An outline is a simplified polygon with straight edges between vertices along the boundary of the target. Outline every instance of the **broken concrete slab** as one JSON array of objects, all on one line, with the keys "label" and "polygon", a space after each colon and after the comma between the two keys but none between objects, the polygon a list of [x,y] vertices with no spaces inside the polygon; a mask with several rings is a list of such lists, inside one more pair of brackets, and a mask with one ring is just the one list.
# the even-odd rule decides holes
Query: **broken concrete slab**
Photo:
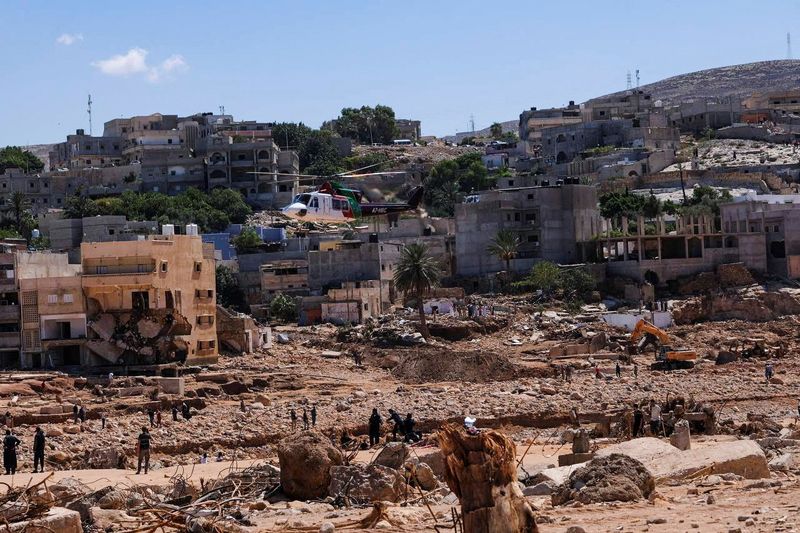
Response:
[{"label": "broken concrete slab", "polygon": [[185,381],[183,377],[157,377],[158,387],[160,392],[167,394],[171,394],[183,396],[185,389]]},{"label": "broken concrete slab", "polygon": [[13,532],[36,531],[56,531],[60,533],[82,533],[83,529],[81,523],[81,518],[79,513],[62,507],[54,507],[42,516],[38,518],[6,525],[6,531]]}]

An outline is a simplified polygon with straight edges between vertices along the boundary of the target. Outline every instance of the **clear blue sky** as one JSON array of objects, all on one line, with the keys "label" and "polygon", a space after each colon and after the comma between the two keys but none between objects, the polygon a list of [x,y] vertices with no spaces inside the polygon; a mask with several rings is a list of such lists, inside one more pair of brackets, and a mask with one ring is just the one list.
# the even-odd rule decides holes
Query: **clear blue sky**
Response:
[{"label": "clear blue sky", "polygon": [[4,0],[0,38],[0,118],[0,145],[57,142],[76,128],[87,128],[86,97],[92,93],[95,135],[102,131],[102,123],[111,118],[156,112],[179,114],[218,110],[219,105],[238,118],[271,121],[302,121],[315,127],[347,106],[382,103],[394,107],[398,117],[421,119],[424,134],[444,135],[468,129],[471,113],[479,129],[494,121],[515,120],[524,108],[561,105],[625,88],[626,71],[640,68],[642,84],[673,75],[711,67],[786,57],[786,32],[796,30],[796,57],[800,56],[800,1],[783,0],[755,3],[751,0],[637,0],[584,1],[362,0],[204,1]]}]

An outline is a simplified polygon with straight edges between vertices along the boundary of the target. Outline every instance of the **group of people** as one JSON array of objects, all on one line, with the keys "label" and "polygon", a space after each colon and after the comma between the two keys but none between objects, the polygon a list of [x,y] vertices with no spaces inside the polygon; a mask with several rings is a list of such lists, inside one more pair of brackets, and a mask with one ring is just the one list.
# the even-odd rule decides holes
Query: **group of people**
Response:
[{"label": "group of people", "polygon": [[[312,427],[316,427],[317,415],[317,408],[315,403],[308,411],[304,406],[302,413],[303,429],[308,430]],[[290,414],[291,428],[293,432],[296,431],[298,417],[295,409],[291,407]]]},{"label": "group of people", "polygon": [[662,417],[662,406],[652,398],[647,406],[643,406],[639,403],[634,403],[633,408],[633,415],[631,433],[632,437],[636,438],[645,436],[645,423],[646,417],[649,421],[649,426],[651,435],[658,436],[665,432]]},{"label": "group of people", "polygon": [[78,407],[77,404],[73,404],[73,423],[76,424],[80,421],[81,424],[85,422],[86,418],[86,409],[82,406]]},{"label": "group of people", "polygon": [[[394,423],[392,430],[392,439],[397,440],[398,432],[403,438],[404,442],[418,442],[421,438],[421,434],[415,430],[416,422],[409,412],[404,420],[394,409],[389,409],[389,416],[388,420]],[[380,433],[383,420],[379,413],[377,408],[373,408],[368,424],[370,447],[380,443]]]},{"label": "group of people", "polygon": [[[3,464],[6,475],[12,475],[16,473],[17,467],[17,450],[22,441],[14,434],[12,429],[7,429],[3,442]],[[34,467],[33,472],[44,472],[45,434],[41,427],[37,427],[35,431],[33,442]]]}]

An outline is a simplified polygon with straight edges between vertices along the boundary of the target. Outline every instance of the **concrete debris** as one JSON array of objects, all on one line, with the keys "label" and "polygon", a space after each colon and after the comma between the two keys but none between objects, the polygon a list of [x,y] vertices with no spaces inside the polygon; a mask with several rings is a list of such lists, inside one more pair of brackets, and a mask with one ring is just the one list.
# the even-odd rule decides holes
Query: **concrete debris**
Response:
[{"label": "concrete debris", "polygon": [[301,435],[289,437],[280,442],[278,449],[278,456],[280,464],[280,475],[281,485],[285,494],[294,499],[308,500],[325,497],[328,493],[328,489],[331,483],[331,467],[343,465],[343,457],[341,452],[331,444],[329,439],[321,434],[313,431],[304,431]]},{"label": "concrete debris", "polygon": [[655,488],[655,479],[642,463],[628,456],[617,454],[612,454],[607,456],[596,458],[570,475],[568,480],[552,496],[553,505],[562,505],[574,501],[585,504],[612,501],[635,501],[648,498]]},{"label": "concrete debris", "polygon": [[352,504],[357,503],[370,503],[374,501],[382,501],[397,502],[406,491],[404,477],[397,470],[377,464],[364,465],[336,466],[330,467],[330,476],[331,480],[328,489],[328,495],[336,499],[344,499]]}]

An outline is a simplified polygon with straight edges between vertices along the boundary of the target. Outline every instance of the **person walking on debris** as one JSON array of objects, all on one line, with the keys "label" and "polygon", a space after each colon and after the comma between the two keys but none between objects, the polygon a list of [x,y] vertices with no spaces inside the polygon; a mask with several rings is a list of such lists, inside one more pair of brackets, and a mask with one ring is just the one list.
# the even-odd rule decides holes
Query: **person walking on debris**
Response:
[{"label": "person walking on debris", "polygon": [[81,406],[78,413],[78,416],[81,423],[84,423],[86,418],[86,412],[84,407],[82,406]]},{"label": "person walking on debris", "polygon": [[369,431],[369,437],[370,447],[379,444],[380,438],[380,427],[382,423],[382,419],[378,412],[377,408],[373,408],[372,413],[369,419],[368,427]]},{"label": "person walking on debris", "polygon": [[643,413],[640,406],[638,402],[634,403],[633,420],[633,428],[632,435],[634,439],[642,435],[643,421]]},{"label": "person walking on debris", "polygon": [[39,465],[41,465],[41,472],[44,472],[44,463],[45,441],[45,435],[41,427],[37,427],[35,432],[33,444],[34,466],[33,473],[37,473]]},{"label": "person walking on debris", "polygon": [[594,367],[595,375],[595,379],[601,379],[602,375],[600,371],[599,366],[596,362]]},{"label": "person walking on debris", "polygon": [[421,440],[419,435],[414,432],[415,421],[412,417],[412,413],[408,413],[406,418],[404,422],[405,438],[405,442],[417,442]]},{"label": "person walking on debris", "polygon": [[622,378],[621,377],[621,367],[619,361],[617,361],[615,365],[615,372],[618,379]]},{"label": "person walking on debris", "polygon": [[293,433],[296,429],[297,420],[297,416],[296,412],[294,408],[293,407],[290,411],[291,427]]},{"label": "person walking on debris", "polygon": [[162,414],[160,409],[157,409],[156,414],[156,425],[157,427],[161,427],[162,419]]},{"label": "person walking on debris", "polygon": [[182,417],[186,420],[190,420],[191,416],[190,408],[186,402],[183,402],[181,406]]},{"label": "person walking on debris", "polygon": [[148,474],[150,455],[150,436],[147,427],[142,427],[142,431],[138,437],[137,444],[137,453],[138,459],[137,474],[141,473],[142,464],[144,461],[144,473]]},{"label": "person walking on debris", "polygon": [[634,363],[633,368],[634,379],[638,379],[638,364]]},{"label": "person walking on debris", "polygon": [[651,432],[653,436],[658,436],[661,424],[661,407],[658,403],[651,399],[650,404],[650,426]]},{"label": "person walking on debris", "polygon": [[17,448],[21,441],[14,435],[10,429],[7,429],[3,442],[3,461],[6,475],[15,474],[17,466]]},{"label": "person walking on debris", "polygon": [[314,404],[311,409],[311,419],[312,427],[316,426],[317,415],[317,411],[316,404]]},{"label": "person walking on debris", "polygon": [[398,431],[402,436],[404,433],[404,423],[401,417],[395,410],[389,409],[389,419],[394,422],[394,426],[392,430],[393,440],[397,440],[397,435]]},{"label": "person walking on debris", "polygon": [[246,411],[244,399],[240,399],[240,410],[241,412],[245,412]]},{"label": "person walking on debris", "polygon": [[567,365],[566,368],[566,378],[567,382],[571,382],[572,377],[573,369],[572,365]]},{"label": "person walking on debris", "polygon": [[177,422],[178,420],[178,407],[175,405],[173,405],[171,411],[172,409],[172,418],[174,422]]},{"label": "person walking on debris", "polygon": [[766,363],[765,368],[765,373],[766,383],[769,384],[769,383],[772,378],[774,374],[774,369],[772,363]]},{"label": "person walking on debris", "polygon": [[78,423],[78,412],[79,410],[77,404],[73,404],[73,423],[76,424]]},{"label": "person walking on debris", "polygon": [[147,413],[149,419],[150,427],[155,427],[155,412],[152,408],[148,408]]},{"label": "person walking on debris", "polygon": [[105,429],[106,423],[106,416],[105,412],[102,412],[101,415],[101,429]]},{"label": "person walking on debris", "polygon": [[303,411],[303,416],[302,414],[303,423],[303,429],[308,431],[309,427],[309,419],[307,410],[304,406]]}]

